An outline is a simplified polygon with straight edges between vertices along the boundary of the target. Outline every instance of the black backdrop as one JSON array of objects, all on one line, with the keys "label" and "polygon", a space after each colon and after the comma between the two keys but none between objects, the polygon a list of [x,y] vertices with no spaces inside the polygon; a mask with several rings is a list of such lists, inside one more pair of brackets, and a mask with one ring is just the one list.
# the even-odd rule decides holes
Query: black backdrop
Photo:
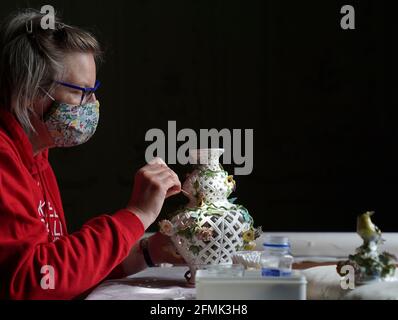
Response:
[{"label": "black backdrop", "polygon": [[[98,36],[106,51],[106,60],[98,75],[103,85],[98,95],[101,102],[101,120],[96,136],[85,145],[71,149],[52,150],[51,161],[59,181],[70,231],[76,230],[88,219],[102,213],[111,213],[125,205],[131,190],[133,173],[144,164],[144,152],[149,143],[144,141],[145,133],[152,128],[167,129],[167,120],[177,120],[177,129],[188,128],[254,128],[254,170],[251,175],[236,177],[238,202],[246,206],[258,224],[271,231],[354,231],[356,214],[366,210],[376,210],[375,222],[385,231],[398,231],[397,214],[397,167],[398,159],[396,83],[396,53],[394,46],[398,31],[394,11],[387,7],[388,1],[232,1],[159,0],[97,1],[90,0],[44,1],[0,1],[0,19],[16,8],[53,5],[66,22],[88,28]],[[350,3],[356,10],[356,30],[343,31],[340,26],[340,7]],[[171,211],[184,201],[182,195],[167,201],[161,216]],[[187,168],[172,166],[181,176]]]}]

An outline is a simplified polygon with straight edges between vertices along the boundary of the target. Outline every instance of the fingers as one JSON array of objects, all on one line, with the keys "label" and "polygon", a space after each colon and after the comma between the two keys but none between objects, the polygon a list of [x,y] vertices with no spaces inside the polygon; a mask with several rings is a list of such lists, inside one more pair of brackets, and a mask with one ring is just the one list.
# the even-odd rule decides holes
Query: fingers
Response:
[{"label": "fingers", "polygon": [[154,178],[152,179],[158,181],[162,182],[167,179],[173,176],[172,175],[170,171],[171,170],[163,170],[156,172],[152,172],[151,175]]},{"label": "fingers", "polygon": [[181,188],[180,184],[179,186],[175,185],[177,186],[172,187],[167,191],[166,196],[165,198],[169,198],[170,197],[178,194],[181,193]]},{"label": "fingers", "polygon": [[176,174],[159,158],[152,161],[138,171],[135,176],[133,190],[128,204],[127,209],[134,213],[137,212],[137,216],[141,219],[146,229],[158,216],[164,203],[164,199],[180,192],[181,188],[181,184]]},{"label": "fingers", "polygon": [[164,180],[168,178],[171,178],[175,180],[179,181],[179,179],[177,175],[176,175],[174,171],[167,167],[163,167],[155,169],[156,168],[154,168],[150,170],[145,170],[145,174],[155,180]]},{"label": "fingers", "polygon": [[158,165],[167,166],[167,165],[162,158],[158,157],[153,159],[147,164],[152,165]]},{"label": "fingers", "polygon": [[175,195],[181,192],[181,183],[179,180],[178,176],[170,169],[168,169],[168,170],[161,173],[162,180],[161,180],[166,189],[166,198],[171,197],[169,196]]},{"label": "fingers", "polygon": [[181,183],[176,173],[168,167],[156,164],[152,164],[145,168],[145,167],[141,169],[141,174],[149,181],[151,181],[151,184],[159,190],[164,190],[166,198],[181,192]]},{"label": "fingers", "polygon": [[181,183],[176,173],[168,167],[166,163],[162,159],[158,157],[149,162],[145,169],[149,170],[155,176],[154,178],[159,180],[168,187],[166,195],[166,198],[181,192]]},{"label": "fingers", "polygon": [[142,171],[157,172],[169,167],[159,164],[147,164],[147,165],[141,168],[140,170]]},{"label": "fingers", "polygon": [[161,190],[164,192],[165,198],[175,195],[181,192],[181,183],[176,173],[168,167],[166,163],[160,158],[155,158],[145,166],[139,170],[138,175],[143,178],[150,183],[151,186],[157,190]]},{"label": "fingers", "polygon": [[163,168],[168,168],[167,164],[160,158],[158,157],[156,158],[155,158],[149,162],[143,167],[138,171],[155,171],[159,170]]},{"label": "fingers", "polygon": [[162,181],[166,189],[166,195],[165,197],[167,198],[171,196],[175,195],[181,192],[181,184],[179,180],[172,175],[170,175]]}]

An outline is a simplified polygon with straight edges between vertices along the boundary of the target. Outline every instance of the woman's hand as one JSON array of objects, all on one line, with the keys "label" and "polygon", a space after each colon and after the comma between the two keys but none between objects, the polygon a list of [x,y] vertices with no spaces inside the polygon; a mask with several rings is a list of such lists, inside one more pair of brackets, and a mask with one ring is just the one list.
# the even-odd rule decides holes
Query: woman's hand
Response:
[{"label": "woman's hand", "polygon": [[139,170],[136,175],[132,195],[126,209],[138,216],[146,229],[155,221],[159,214],[163,205],[165,199],[181,192],[181,184],[176,174],[167,166],[163,160],[159,158],[154,158],[150,163]]},{"label": "woman's hand", "polygon": [[167,263],[175,265],[176,264],[186,264],[185,260],[179,255],[174,245],[169,237],[164,235],[157,231],[153,236],[149,237],[148,250],[150,256],[156,266],[162,263]]},{"label": "woman's hand", "polygon": [[[150,237],[148,239],[148,248],[149,255],[152,261],[155,265],[159,265],[163,263],[167,263],[175,265],[187,264],[184,260],[177,252],[172,242],[169,237],[162,234],[158,232]],[[143,270],[148,267],[144,258],[143,252],[140,247],[140,241],[138,241],[133,247],[130,251],[129,255],[126,258],[122,263],[122,267],[127,275],[131,275],[139,272]]]}]

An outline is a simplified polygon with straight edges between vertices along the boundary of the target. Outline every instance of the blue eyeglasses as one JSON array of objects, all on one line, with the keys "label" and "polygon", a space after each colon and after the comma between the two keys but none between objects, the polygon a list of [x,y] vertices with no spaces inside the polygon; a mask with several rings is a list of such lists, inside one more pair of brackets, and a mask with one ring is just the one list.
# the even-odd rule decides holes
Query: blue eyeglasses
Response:
[{"label": "blue eyeglasses", "polygon": [[87,103],[91,99],[92,95],[96,92],[99,87],[100,87],[101,83],[98,79],[95,83],[95,86],[91,88],[89,87],[84,87],[76,86],[76,85],[64,82],[56,81],[54,82],[56,83],[63,86],[74,89],[82,91],[81,102],[80,100],[80,105]]}]

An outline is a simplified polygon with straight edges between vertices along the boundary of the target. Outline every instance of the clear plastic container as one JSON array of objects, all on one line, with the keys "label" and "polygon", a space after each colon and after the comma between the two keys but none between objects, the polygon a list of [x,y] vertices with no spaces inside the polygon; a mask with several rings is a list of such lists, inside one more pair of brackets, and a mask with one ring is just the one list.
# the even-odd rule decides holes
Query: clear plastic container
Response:
[{"label": "clear plastic container", "polygon": [[270,235],[265,237],[265,241],[263,245],[264,249],[261,255],[260,260],[261,267],[262,271],[262,276],[267,277],[283,277],[290,276],[292,273],[293,256],[290,253],[290,245],[289,241],[287,237]]}]

